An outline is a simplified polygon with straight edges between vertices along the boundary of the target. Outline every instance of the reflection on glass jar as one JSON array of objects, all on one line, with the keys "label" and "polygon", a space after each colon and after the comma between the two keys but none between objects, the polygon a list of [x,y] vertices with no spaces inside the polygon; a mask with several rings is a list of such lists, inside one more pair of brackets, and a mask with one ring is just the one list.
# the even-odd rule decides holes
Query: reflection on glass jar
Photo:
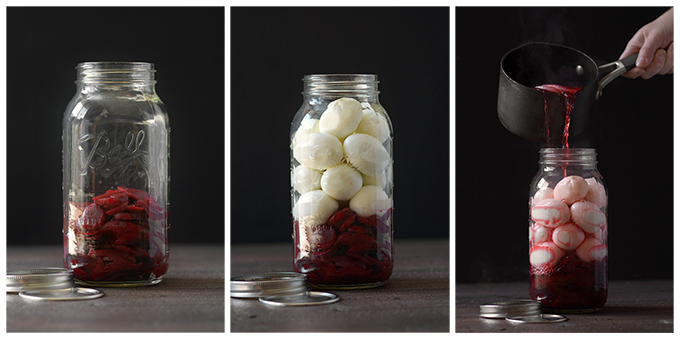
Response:
[{"label": "reflection on glass jar", "polygon": [[153,64],[134,62],[87,62],[77,65],[77,92],[66,109],[63,122],[63,150],[64,266],[73,270],[76,281],[82,285],[99,286],[142,286],[159,283],[167,270],[169,252],[167,238],[169,201],[168,196],[169,176],[169,120],[164,105],[156,93]]},{"label": "reflection on glass jar", "polygon": [[388,115],[378,101],[377,75],[309,75],[304,77],[303,103],[292,121],[290,138],[291,156],[291,186],[295,271],[306,274],[309,283],[318,287],[340,289],[377,287],[385,283],[391,275],[393,267],[393,231],[392,126]]},{"label": "reflection on glass jar", "polygon": [[542,302],[543,308],[557,310],[564,312],[590,312],[600,310],[607,301],[608,282],[607,273],[608,249],[607,245],[608,225],[608,193],[602,177],[596,167],[596,154],[594,149],[576,148],[545,148],[540,150],[540,169],[532,181],[530,190],[529,207],[530,213],[529,222],[531,298]]}]

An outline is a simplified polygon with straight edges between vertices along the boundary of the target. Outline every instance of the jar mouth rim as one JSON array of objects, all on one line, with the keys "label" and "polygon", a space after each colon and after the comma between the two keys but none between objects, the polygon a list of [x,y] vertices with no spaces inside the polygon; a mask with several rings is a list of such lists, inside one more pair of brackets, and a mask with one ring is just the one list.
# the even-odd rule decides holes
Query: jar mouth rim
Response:
[{"label": "jar mouth rim", "polygon": [[81,70],[127,70],[142,71],[146,70],[150,71],[154,71],[154,64],[149,62],[140,62],[118,61],[98,61],[94,62],[82,62],[76,65],[76,69]]},{"label": "jar mouth rim", "polygon": [[541,148],[538,153],[545,154],[578,154],[585,155],[596,154],[596,148]]},{"label": "jar mouth rim", "polygon": [[342,74],[313,74],[305,75],[302,80],[308,82],[314,81],[335,82],[365,82],[369,81],[379,83],[377,74],[358,74],[344,73]]}]

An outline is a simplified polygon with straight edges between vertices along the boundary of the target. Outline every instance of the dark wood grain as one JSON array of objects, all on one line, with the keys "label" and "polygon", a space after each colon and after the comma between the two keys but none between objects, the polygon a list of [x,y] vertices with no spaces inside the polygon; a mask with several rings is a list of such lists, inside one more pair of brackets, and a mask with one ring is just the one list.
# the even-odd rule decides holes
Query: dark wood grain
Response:
[{"label": "dark wood grain", "polygon": [[456,295],[455,332],[602,332],[606,333],[619,332],[673,332],[673,282],[668,280],[660,281],[610,281],[608,300],[604,308],[598,312],[586,314],[563,314],[569,318],[567,322],[544,324],[513,324],[501,319],[485,319],[479,317],[479,307],[481,303],[512,299],[528,298],[528,283],[456,284]]},{"label": "dark wood grain", "polygon": [[[372,289],[331,291],[341,297],[341,301],[330,305],[295,307],[280,307],[263,304],[256,299],[246,299],[230,298],[231,332],[450,332],[450,290],[449,241],[445,239],[396,240],[395,245],[395,268],[392,276],[386,285]],[[292,270],[292,243],[284,244],[234,245],[231,249],[231,276],[255,273]]]},{"label": "dark wood grain", "polygon": [[[7,293],[6,318],[7,332],[225,332],[225,304],[224,245],[171,245],[170,266],[165,279],[159,284],[154,286],[130,288],[97,288],[107,293],[104,297],[94,300],[61,302],[49,301],[27,301],[14,294]],[[61,246],[44,246],[36,247],[7,247],[7,268],[61,267]]]}]

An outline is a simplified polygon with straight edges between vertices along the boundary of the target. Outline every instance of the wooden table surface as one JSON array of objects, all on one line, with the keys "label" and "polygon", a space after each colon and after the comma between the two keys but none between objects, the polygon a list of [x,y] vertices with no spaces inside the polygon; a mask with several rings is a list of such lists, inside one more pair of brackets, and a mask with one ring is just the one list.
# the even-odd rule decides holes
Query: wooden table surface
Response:
[{"label": "wooden table surface", "polygon": [[[225,249],[223,245],[174,245],[170,244],[169,270],[162,282],[154,286],[127,288],[96,288],[105,292],[105,296],[99,299],[80,301],[27,301],[12,293],[6,293],[6,332],[225,332],[225,274]],[[62,267],[62,248],[58,246],[31,246],[17,247],[7,246],[7,269],[46,267]]]},{"label": "wooden table surface", "polygon": [[633,281],[609,281],[608,302],[603,309],[595,313],[583,314],[563,314],[569,319],[565,322],[544,324],[514,324],[502,319],[487,319],[479,317],[479,305],[486,302],[494,302],[502,300],[524,299],[528,297],[528,282],[521,283],[456,284],[456,293],[455,332],[497,332],[501,333],[514,332],[601,332],[605,333],[620,332],[673,332],[673,282],[669,280],[657,281],[635,280]]},{"label": "wooden table surface", "polygon": [[[329,291],[341,297],[339,302],[325,305],[284,307],[267,305],[255,299],[230,298],[230,326],[232,332],[450,332],[450,286],[449,243],[448,239],[395,240],[395,269],[387,284],[374,289]],[[245,274],[292,270],[293,243],[278,244],[236,245],[231,246],[231,275],[236,276]]]}]

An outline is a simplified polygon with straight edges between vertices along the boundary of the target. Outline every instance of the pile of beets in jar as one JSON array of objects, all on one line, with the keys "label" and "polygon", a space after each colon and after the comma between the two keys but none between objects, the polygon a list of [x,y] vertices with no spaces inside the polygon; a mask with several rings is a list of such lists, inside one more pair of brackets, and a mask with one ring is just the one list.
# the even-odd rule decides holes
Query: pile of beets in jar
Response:
[{"label": "pile of beets in jar", "polygon": [[[295,259],[294,268],[296,272],[305,273],[309,283],[322,285],[367,284],[385,281],[390,277],[393,269],[392,248],[388,235],[391,229],[390,220],[392,213],[391,207],[383,216],[374,215],[364,218],[359,216],[349,208],[343,208],[331,216],[325,224],[315,226],[306,234],[297,233],[295,239]],[[298,221],[295,221],[295,229],[300,230]]]},{"label": "pile of beets in jar", "polygon": [[93,198],[93,202],[70,203],[70,217],[64,233],[65,251],[64,261],[65,267],[73,270],[75,279],[86,282],[146,281],[161,277],[166,273],[168,267],[166,230],[167,226],[167,212],[160,207],[149,193],[134,188],[118,187]]}]

